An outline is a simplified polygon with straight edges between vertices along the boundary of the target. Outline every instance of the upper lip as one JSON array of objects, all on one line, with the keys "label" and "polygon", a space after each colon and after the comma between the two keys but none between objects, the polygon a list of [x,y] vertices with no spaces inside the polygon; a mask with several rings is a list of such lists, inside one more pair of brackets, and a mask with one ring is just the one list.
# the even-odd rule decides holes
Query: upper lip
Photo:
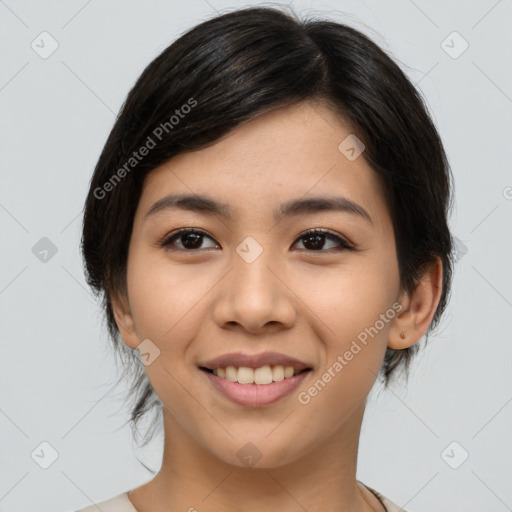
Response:
[{"label": "upper lip", "polygon": [[239,352],[222,355],[198,365],[211,370],[218,368],[224,368],[228,366],[241,367],[257,368],[268,365],[273,366],[280,365],[286,367],[292,367],[295,369],[302,370],[311,367],[307,364],[297,359],[281,353],[273,352],[264,352],[257,354],[251,354]]}]

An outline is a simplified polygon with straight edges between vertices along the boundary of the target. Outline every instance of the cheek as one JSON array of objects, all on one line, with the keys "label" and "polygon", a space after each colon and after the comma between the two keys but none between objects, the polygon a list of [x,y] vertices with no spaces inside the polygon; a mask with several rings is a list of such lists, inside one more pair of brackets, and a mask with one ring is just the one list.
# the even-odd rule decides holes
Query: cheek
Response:
[{"label": "cheek", "polygon": [[[323,384],[332,391],[322,392],[325,401],[337,403],[340,396],[345,396],[349,407],[352,399],[356,401],[369,391],[380,369],[387,346],[387,338],[395,312],[393,305],[399,289],[397,266],[392,258],[384,258],[365,261],[360,260],[360,264],[347,267],[323,276],[321,272],[302,281],[302,293],[310,310],[321,320],[319,324],[320,336],[323,340],[325,353],[322,362],[322,371],[326,372],[325,379],[317,385],[318,390],[323,390]],[[345,395],[347,389],[352,391],[349,396]]]},{"label": "cheek", "polygon": [[[131,308],[139,340],[150,339],[160,351],[150,364],[144,367],[153,388],[163,404],[179,422],[188,416],[183,413],[191,408],[190,394],[186,391],[187,385],[183,386],[190,370],[190,362],[186,358],[188,346],[194,338],[201,323],[199,318],[206,313],[201,308],[201,300],[215,283],[207,274],[200,273],[190,265],[172,265],[163,257],[156,258],[149,253],[142,251],[131,253],[127,270],[127,277]],[[193,428],[193,423],[187,427]]]},{"label": "cheek", "polygon": [[379,258],[374,256],[362,257],[358,255],[353,262],[335,269],[313,268],[308,272],[295,277],[294,289],[300,290],[300,295],[312,313],[322,320],[326,329],[326,333],[331,333],[327,337],[333,344],[342,346],[349,338],[356,337],[360,332],[374,324],[392,305],[399,291],[398,265],[388,255],[384,254]]},{"label": "cheek", "polygon": [[325,435],[333,433],[361,406],[374,384],[382,364],[387,345],[387,337],[395,312],[392,307],[394,296],[382,274],[367,270],[361,273],[354,272],[331,280],[322,293],[311,294],[308,304],[322,320],[321,335],[324,345],[324,351],[321,366],[314,379],[299,391],[297,398],[299,405],[309,416],[323,419],[317,426]]},{"label": "cheek", "polygon": [[199,323],[195,319],[200,301],[204,298],[215,283],[215,276],[207,272],[199,272],[194,265],[172,265],[164,257],[152,258],[142,253],[132,255],[128,267],[128,286],[132,310],[139,335],[165,343],[169,340],[176,340],[183,339],[184,329],[189,329]]}]

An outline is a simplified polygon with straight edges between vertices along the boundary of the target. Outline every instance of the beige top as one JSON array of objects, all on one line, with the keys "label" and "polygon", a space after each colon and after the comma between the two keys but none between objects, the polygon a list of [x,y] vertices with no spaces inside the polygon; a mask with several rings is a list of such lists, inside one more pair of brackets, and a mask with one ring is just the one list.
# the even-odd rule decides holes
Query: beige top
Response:
[{"label": "beige top", "polygon": [[[98,512],[98,508],[103,512],[138,512],[128,498],[128,491],[114,497],[99,503],[89,506],[76,512]],[[388,512],[407,512],[373,489],[363,484],[374,494],[378,497],[385,507]]]}]

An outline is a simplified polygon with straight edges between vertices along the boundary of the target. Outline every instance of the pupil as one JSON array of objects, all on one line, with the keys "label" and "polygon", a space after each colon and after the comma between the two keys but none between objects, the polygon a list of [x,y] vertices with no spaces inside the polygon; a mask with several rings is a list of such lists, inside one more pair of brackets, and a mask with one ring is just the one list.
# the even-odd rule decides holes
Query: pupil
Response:
[{"label": "pupil", "polygon": [[[203,235],[199,234],[189,233],[182,235],[181,240],[184,247],[191,249],[195,249],[201,245],[201,240]],[[188,241],[192,240],[192,244],[187,244],[187,239]]]},{"label": "pupil", "polygon": [[306,240],[313,240],[312,247],[314,249],[321,249],[323,245],[324,241],[325,235],[319,234],[314,234],[306,237]]}]

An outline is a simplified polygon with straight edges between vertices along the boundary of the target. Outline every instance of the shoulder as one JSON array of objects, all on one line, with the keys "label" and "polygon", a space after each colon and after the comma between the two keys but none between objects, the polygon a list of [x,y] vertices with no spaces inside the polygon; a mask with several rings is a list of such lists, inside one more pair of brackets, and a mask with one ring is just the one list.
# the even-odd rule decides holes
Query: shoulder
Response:
[{"label": "shoulder", "polygon": [[394,503],[390,500],[374,489],[365,485],[374,495],[376,495],[383,504],[388,512],[408,512],[402,508]]},{"label": "shoulder", "polygon": [[98,508],[103,512],[137,512],[128,497],[128,492],[124,492],[116,496],[98,503],[89,506],[85,508],[81,509],[75,512],[98,512]]}]

